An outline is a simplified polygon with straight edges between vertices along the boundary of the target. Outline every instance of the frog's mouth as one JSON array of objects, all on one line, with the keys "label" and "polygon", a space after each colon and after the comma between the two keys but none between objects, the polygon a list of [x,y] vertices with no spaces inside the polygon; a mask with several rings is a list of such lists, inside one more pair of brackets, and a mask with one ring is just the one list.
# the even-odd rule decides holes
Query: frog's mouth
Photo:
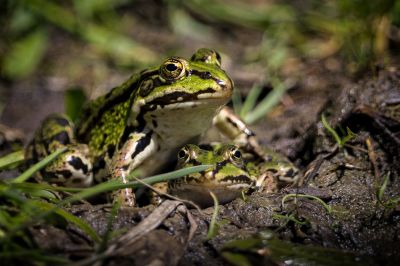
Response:
[{"label": "frog's mouth", "polygon": [[169,193],[179,198],[191,201],[203,208],[212,206],[214,202],[212,197],[210,193],[211,191],[217,198],[219,204],[225,204],[241,196],[242,192],[246,192],[251,186],[248,184],[233,184],[229,186],[227,185],[211,185],[199,184],[187,183],[185,184],[180,184],[179,186],[171,187],[169,189]]},{"label": "frog's mouth", "polygon": [[183,199],[192,201],[203,208],[208,207],[213,205],[213,200],[210,194],[211,191],[217,198],[219,203],[222,204],[228,203],[236,198],[241,196],[242,192],[245,192],[253,187],[254,183],[248,176],[238,176],[236,177],[227,177],[218,181],[218,183],[206,181],[188,177],[184,178],[184,179],[169,183],[169,193]]},{"label": "frog's mouth", "polygon": [[192,93],[188,93],[183,91],[175,91],[166,93],[164,96],[153,99],[147,99],[147,104],[150,108],[158,106],[162,107],[171,108],[177,108],[185,106],[194,106],[202,104],[218,102],[219,103],[226,103],[230,98],[232,94],[232,89],[225,89],[216,91],[215,89],[211,88],[207,88],[207,89]]}]

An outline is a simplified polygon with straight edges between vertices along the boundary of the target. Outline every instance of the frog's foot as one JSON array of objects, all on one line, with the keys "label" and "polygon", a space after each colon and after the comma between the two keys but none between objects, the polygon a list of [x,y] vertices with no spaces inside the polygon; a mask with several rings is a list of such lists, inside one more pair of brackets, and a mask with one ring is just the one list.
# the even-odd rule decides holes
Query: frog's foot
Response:
[{"label": "frog's foot", "polygon": [[41,171],[42,179],[47,182],[69,187],[88,187],[93,183],[93,179],[92,164],[88,156],[88,149],[87,145],[83,144],[70,144],[66,146],[68,150],[62,154],[55,160]]},{"label": "frog's foot", "polygon": [[164,199],[160,196],[163,194],[167,194],[168,192],[168,182],[161,182],[151,185],[152,189],[150,193],[150,202],[155,205],[159,205],[163,200]]},{"label": "frog's foot", "polygon": [[133,192],[134,191],[130,188],[127,188],[123,189],[116,191],[111,195],[113,202],[119,202],[122,208],[123,207],[134,207],[136,202],[135,195]]}]

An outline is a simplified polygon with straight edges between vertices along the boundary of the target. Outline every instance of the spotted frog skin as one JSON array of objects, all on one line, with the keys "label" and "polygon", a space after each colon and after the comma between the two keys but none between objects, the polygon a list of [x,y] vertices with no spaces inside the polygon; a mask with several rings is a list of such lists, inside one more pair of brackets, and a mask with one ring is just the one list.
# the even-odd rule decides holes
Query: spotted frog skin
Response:
[{"label": "spotted frog skin", "polygon": [[269,150],[265,150],[265,156],[270,158],[265,160],[240,148],[237,145],[216,143],[211,145],[203,145],[199,146],[191,144],[184,146],[178,153],[177,169],[198,165],[213,165],[210,168],[202,172],[188,175],[180,179],[175,180],[168,182],[168,193],[183,199],[192,201],[201,207],[207,207],[213,205],[213,200],[208,192],[213,192],[218,199],[219,203],[223,204],[229,202],[238,197],[244,192],[252,190],[271,192],[276,192],[279,188],[292,184],[297,180],[298,174],[298,169],[283,156]]},{"label": "spotted frog skin", "polygon": [[[131,76],[128,80],[105,95],[90,102],[84,109],[75,127],[64,115],[53,115],[47,118],[35,134],[34,138],[26,150],[26,158],[30,163],[34,163],[58,148],[67,146],[67,151],[54,162],[41,171],[42,180],[57,183],[78,186],[90,186],[95,179],[99,182],[105,179],[118,179],[128,183],[128,175],[134,170],[139,170],[142,177],[158,172],[164,165],[172,160],[180,147],[188,143],[197,143],[199,137],[208,127],[215,119],[221,109],[231,98],[233,87],[232,81],[221,67],[221,59],[218,53],[211,49],[201,48],[189,60],[179,57],[170,57],[159,66],[147,69]],[[133,206],[135,202],[134,194],[131,189],[123,189],[114,196],[126,206]],[[235,138],[248,132],[240,132],[231,136]],[[221,121],[215,124],[222,125]]]}]

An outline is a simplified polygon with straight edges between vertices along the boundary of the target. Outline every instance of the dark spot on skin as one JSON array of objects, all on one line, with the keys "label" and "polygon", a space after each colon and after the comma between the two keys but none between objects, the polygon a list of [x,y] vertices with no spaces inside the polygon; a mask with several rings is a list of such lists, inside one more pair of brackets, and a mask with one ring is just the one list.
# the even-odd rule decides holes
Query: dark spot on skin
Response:
[{"label": "dark spot on skin", "polygon": [[[229,117],[227,117],[227,122],[231,124],[236,128],[239,128],[236,122],[234,121]],[[245,133],[247,138],[252,137],[250,136],[255,136],[255,135],[252,131],[248,130],[247,130],[243,133]]]},{"label": "dark spot on skin", "polygon": [[156,120],[154,119],[153,118],[152,123],[154,128],[157,128],[158,125]]},{"label": "dark spot on skin", "polygon": [[150,143],[152,134],[152,131],[151,131],[148,133],[143,137],[139,140],[136,146],[136,149],[131,156],[131,157],[133,160],[136,156],[138,154],[144,150]]},{"label": "dark spot on skin", "polygon": [[67,179],[71,177],[72,175],[72,173],[70,171],[66,170],[61,170],[53,172],[42,171],[42,173],[45,178],[45,180],[53,182],[56,182],[57,178],[58,180],[60,175]]},{"label": "dark spot on skin", "polygon": [[61,117],[57,117],[58,116],[50,118],[53,119],[55,122],[61,126],[65,127],[66,126],[70,126],[70,123],[68,119]]},{"label": "dark spot on skin", "polygon": [[87,165],[82,162],[81,158],[74,156],[72,156],[70,161],[69,159],[68,163],[75,169],[78,170],[82,170],[84,174],[86,174],[88,173],[88,169]]},{"label": "dark spot on skin", "polygon": [[200,147],[199,148],[203,150],[212,151],[213,149],[213,147],[211,145],[207,144],[202,144],[198,146]]},{"label": "dark spot on skin", "polygon": [[[129,137],[129,135],[136,129],[132,126],[127,126],[125,129],[123,134],[118,145],[118,149],[121,149],[123,145],[123,143],[125,143]],[[139,121],[139,127],[142,127],[141,123],[145,123],[144,120],[143,121]],[[144,128],[144,125],[143,126]]]},{"label": "dark spot on skin", "polygon": [[63,131],[56,135],[54,135],[52,139],[56,141],[65,145],[71,143],[70,137],[69,136],[67,132]]},{"label": "dark spot on skin", "polygon": [[225,161],[219,162],[216,164],[215,172],[219,172],[221,168],[222,169],[229,161],[227,160],[223,160]]},{"label": "dark spot on skin", "polygon": [[107,153],[109,158],[112,158],[113,155],[115,150],[115,146],[113,145],[109,145],[107,148]]},{"label": "dark spot on skin", "polygon": [[275,169],[269,169],[269,171],[273,173],[277,173],[278,171]]},{"label": "dark spot on skin", "polygon": [[105,165],[105,160],[103,159],[97,159],[99,160],[95,160],[95,162],[93,166],[93,172],[95,176],[96,174],[96,173],[103,169],[105,169],[106,163]]}]

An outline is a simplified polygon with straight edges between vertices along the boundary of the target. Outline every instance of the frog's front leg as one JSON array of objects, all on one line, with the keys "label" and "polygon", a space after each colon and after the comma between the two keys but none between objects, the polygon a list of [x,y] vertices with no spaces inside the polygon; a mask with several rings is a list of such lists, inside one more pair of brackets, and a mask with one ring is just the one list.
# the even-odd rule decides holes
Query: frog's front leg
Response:
[{"label": "frog's front leg", "polygon": [[[118,179],[125,183],[129,182],[128,176],[133,170],[137,169],[140,164],[153,154],[154,154],[157,149],[157,144],[153,135],[154,135],[152,131],[146,132],[135,132],[130,134],[127,141],[125,141],[123,146],[115,153],[111,161],[110,169],[112,179],[114,180]],[[127,206],[131,207],[135,205],[135,196],[133,191],[130,187],[119,191],[113,195],[114,200],[119,200],[123,206]]]}]

